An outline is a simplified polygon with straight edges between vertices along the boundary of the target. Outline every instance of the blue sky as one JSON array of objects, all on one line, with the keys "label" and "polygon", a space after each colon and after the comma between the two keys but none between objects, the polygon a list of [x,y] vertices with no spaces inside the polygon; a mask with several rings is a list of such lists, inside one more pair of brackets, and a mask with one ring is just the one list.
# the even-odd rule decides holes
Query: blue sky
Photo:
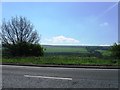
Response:
[{"label": "blue sky", "polygon": [[28,17],[26,18],[31,21],[34,25],[34,27],[38,32],[41,36],[40,44],[59,45],[110,45],[118,41],[118,7],[116,3],[114,2],[55,2],[29,2],[5,2],[3,3],[2,4],[2,18],[4,18],[7,20],[11,19],[11,17],[20,16]]}]

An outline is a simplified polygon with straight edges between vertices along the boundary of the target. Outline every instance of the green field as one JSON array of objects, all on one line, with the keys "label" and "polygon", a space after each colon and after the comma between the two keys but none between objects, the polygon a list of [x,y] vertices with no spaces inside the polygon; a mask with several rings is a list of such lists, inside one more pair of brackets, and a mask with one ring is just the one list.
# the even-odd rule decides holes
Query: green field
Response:
[{"label": "green field", "polygon": [[85,47],[81,47],[75,46],[71,47],[73,46],[42,46],[46,49],[45,52],[70,52],[74,53],[72,52],[83,53],[87,53],[87,51]]},{"label": "green field", "polygon": [[90,46],[51,46],[47,45],[49,46],[43,46],[45,50],[45,55],[42,57],[14,57],[16,58],[3,57],[2,62],[5,63],[13,63],[30,64],[49,64],[66,65],[110,65],[114,66],[118,65],[118,61],[120,61],[115,59],[111,57],[110,56],[111,52],[109,51],[109,47]]},{"label": "green field", "polygon": [[[104,45],[104,47],[100,46],[54,46],[47,45],[43,46],[45,49],[45,55],[65,55],[80,56],[85,57],[86,55],[86,57],[90,56],[91,52],[90,51],[94,52],[92,51],[96,52],[94,53],[99,52],[103,57],[107,57],[111,55],[111,52],[109,51],[109,47],[105,47]],[[94,55],[91,56],[94,57]]]},{"label": "green field", "polygon": [[110,56],[111,52],[108,50],[96,50],[98,51],[104,56]]}]

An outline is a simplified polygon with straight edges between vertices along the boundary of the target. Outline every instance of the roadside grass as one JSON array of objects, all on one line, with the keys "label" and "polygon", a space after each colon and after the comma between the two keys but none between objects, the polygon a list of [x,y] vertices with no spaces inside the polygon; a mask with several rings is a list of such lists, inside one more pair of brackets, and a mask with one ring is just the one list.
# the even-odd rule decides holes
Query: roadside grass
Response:
[{"label": "roadside grass", "polygon": [[98,65],[109,66],[107,65],[113,66],[117,66],[120,61],[120,60],[108,59],[104,60],[106,59],[102,59],[94,57],[78,57],[68,56],[70,57],[66,56],[45,56],[43,57],[23,57],[9,58],[2,58],[2,63],[13,63],[28,64],[46,64],[61,65]]}]

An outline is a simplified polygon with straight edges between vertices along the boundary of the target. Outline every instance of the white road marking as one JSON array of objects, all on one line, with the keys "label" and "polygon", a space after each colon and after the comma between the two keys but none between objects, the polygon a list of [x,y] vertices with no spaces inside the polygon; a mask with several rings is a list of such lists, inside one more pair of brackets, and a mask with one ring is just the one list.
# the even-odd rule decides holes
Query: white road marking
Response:
[{"label": "white road marking", "polygon": [[52,77],[40,76],[36,76],[28,75],[24,75],[24,77],[31,77],[36,78],[40,78],[53,79],[57,79],[68,80],[72,80],[72,78],[66,78],[56,77]]}]

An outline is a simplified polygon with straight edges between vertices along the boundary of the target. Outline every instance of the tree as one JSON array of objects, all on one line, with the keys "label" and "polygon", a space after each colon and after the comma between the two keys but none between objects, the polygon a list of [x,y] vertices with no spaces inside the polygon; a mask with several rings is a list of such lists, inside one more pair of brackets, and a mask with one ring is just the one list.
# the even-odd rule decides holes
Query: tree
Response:
[{"label": "tree", "polygon": [[7,22],[4,20],[3,19],[2,28],[2,43],[5,44],[15,44],[21,42],[25,42],[34,43],[32,44],[38,43],[39,39],[39,37],[36,31],[34,30],[33,32],[33,26],[30,21],[29,21],[24,17],[20,16],[20,17],[15,16],[17,17],[11,19],[11,20]]},{"label": "tree", "polygon": [[2,36],[2,44],[6,51],[10,53],[8,54],[20,56],[33,55],[31,54],[30,53],[30,49],[32,53],[34,53],[39,51],[36,50],[40,50],[39,54],[37,53],[36,54],[38,57],[39,55],[43,55],[44,54],[40,54],[40,52],[43,53],[43,49],[38,43],[40,39],[38,33],[37,34],[36,29],[35,31],[32,23],[31,25],[31,22],[24,17],[20,16],[20,17],[15,16],[17,17],[12,17],[12,19],[7,22],[6,23],[5,18],[3,21],[1,29],[2,29],[1,38]]},{"label": "tree", "polygon": [[116,42],[112,47],[111,45],[110,51],[113,53],[111,55],[116,58],[119,59],[120,59],[120,43],[117,44]]}]

